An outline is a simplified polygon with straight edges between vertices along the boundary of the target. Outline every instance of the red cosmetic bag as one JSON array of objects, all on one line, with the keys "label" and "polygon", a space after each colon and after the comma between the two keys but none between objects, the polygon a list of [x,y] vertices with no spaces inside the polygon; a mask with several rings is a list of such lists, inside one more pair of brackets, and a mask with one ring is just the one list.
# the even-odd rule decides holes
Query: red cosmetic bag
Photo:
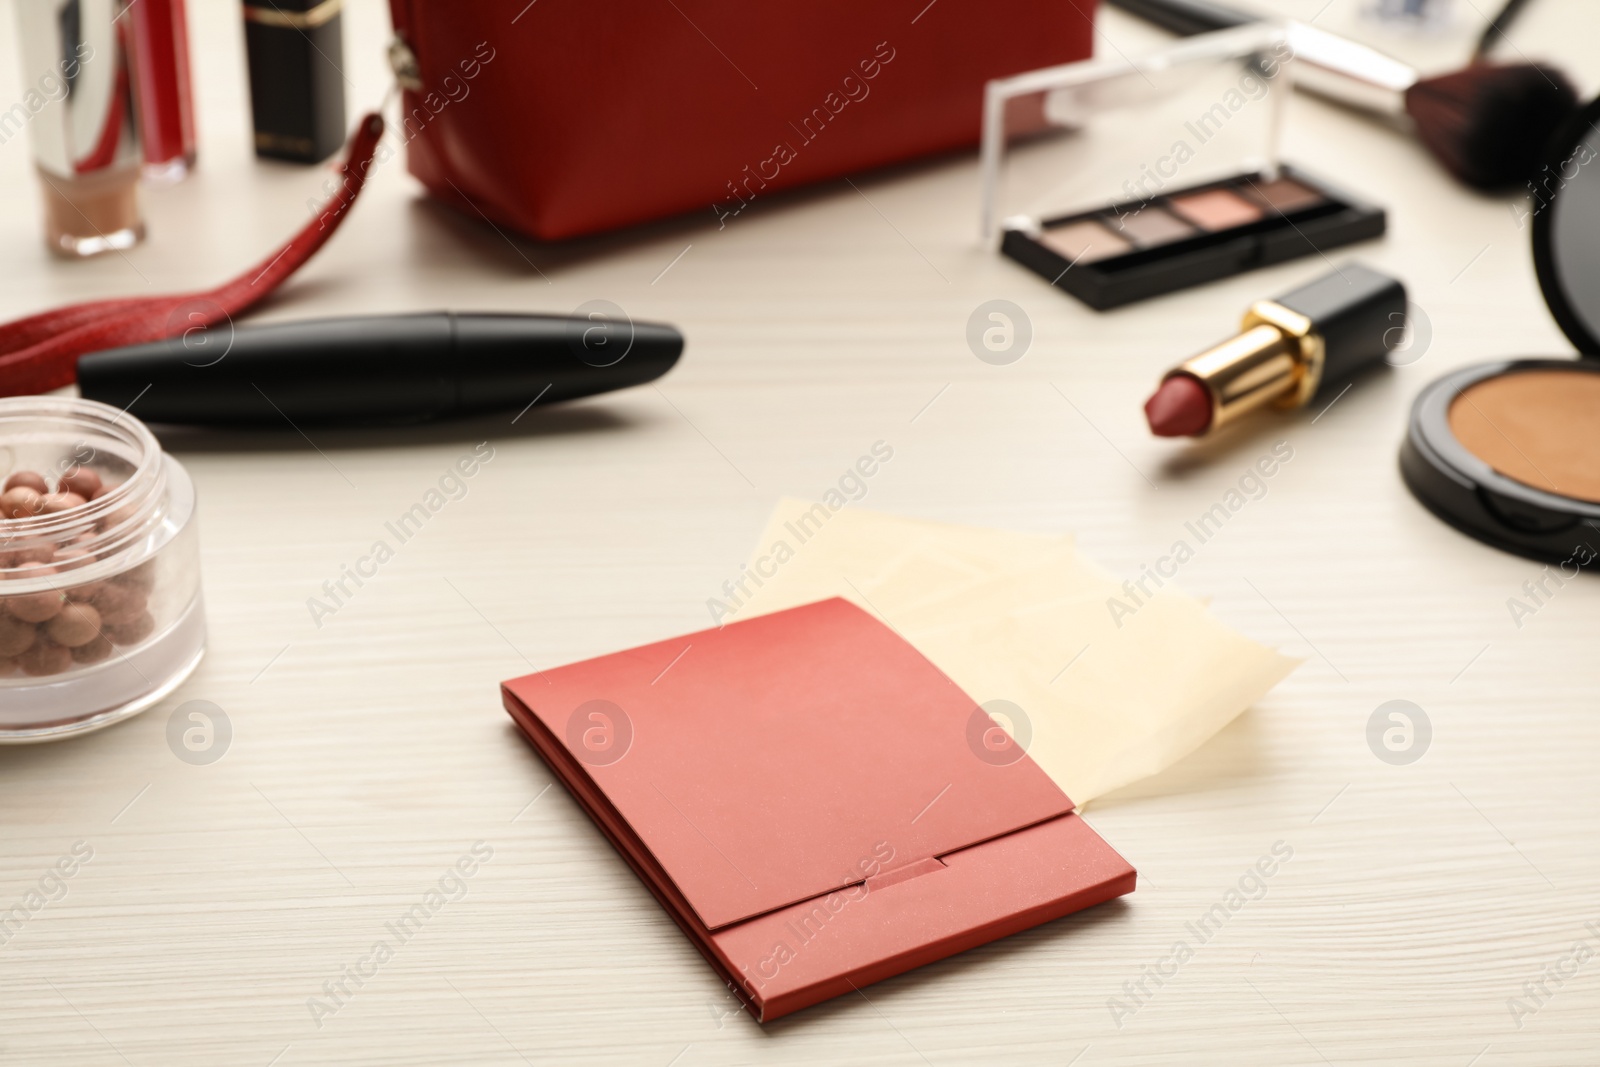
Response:
[{"label": "red cosmetic bag", "polygon": [[643,0],[609,4],[591,0],[389,0],[397,35],[390,56],[404,90],[402,128],[410,170],[433,194],[537,239],[563,239],[686,212],[704,212],[726,226],[752,202],[786,188],[977,143],[983,84],[990,79],[1090,56],[1095,0],[767,0]]}]

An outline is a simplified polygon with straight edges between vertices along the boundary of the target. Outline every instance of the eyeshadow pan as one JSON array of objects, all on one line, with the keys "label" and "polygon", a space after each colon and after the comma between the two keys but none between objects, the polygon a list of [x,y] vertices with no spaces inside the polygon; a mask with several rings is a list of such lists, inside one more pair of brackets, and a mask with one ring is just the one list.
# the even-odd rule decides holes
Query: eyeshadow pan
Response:
[{"label": "eyeshadow pan", "polygon": [[1282,177],[1266,182],[1250,182],[1242,188],[1243,193],[1264,206],[1283,214],[1289,214],[1321,203],[1325,200],[1321,194],[1290,178]]},{"label": "eyeshadow pan", "polygon": [[[1384,210],[1322,187],[1317,179],[1285,166],[1272,181],[1255,171],[1207,179],[1191,186],[1171,188],[1151,199],[1095,204],[1082,202],[1074,214],[1060,200],[1061,214],[1022,217],[1005,223],[999,251],[1096,310],[1108,309],[1381,235],[1387,226]],[[1066,271],[1064,262],[1078,264],[1082,268]]]},{"label": "eyeshadow pan", "polygon": [[1539,490],[1600,504],[1600,422],[1594,415],[1600,408],[1600,373],[1547,368],[1499,375],[1479,382],[1462,391],[1449,407],[1449,427],[1463,447],[1503,475]]},{"label": "eyeshadow pan", "polygon": [[1132,248],[1131,242],[1094,219],[1083,219],[1047,229],[1038,239],[1040,243],[1072,262],[1092,262],[1122,254]]},{"label": "eyeshadow pan", "polygon": [[1216,188],[1206,191],[1175,196],[1168,200],[1168,204],[1175,213],[1205,229],[1215,232],[1259,221],[1264,213],[1260,207],[1227,188]]},{"label": "eyeshadow pan", "polygon": [[1121,231],[1139,245],[1146,247],[1167,243],[1195,234],[1198,229],[1162,208],[1151,205],[1137,212],[1121,215],[1115,223]]}]

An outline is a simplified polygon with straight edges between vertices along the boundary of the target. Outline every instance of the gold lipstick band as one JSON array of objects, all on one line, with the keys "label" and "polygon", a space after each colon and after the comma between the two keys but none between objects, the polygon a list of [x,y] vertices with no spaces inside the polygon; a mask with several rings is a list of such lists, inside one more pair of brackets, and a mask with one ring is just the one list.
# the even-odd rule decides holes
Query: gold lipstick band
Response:
[{"label": "gold lipstick band", "polygon": [[344,0],[325,0],[304,11],[286,11],[271,4],[261,5],[246,1],[243,5],[244,20],[268,26],[303,30],[316,28],[327,23],[341,12]]},{"label": "gold lipstick band", "polygon": [[1212,430],[1270,403],[1283,409],[1305,405],[1320,385],[1325,359],[1325,343],[1309,319],[1273,301],[1259,301],[1244,314],[1240,334],[1189,359],[1167,375],[1186,374],[1203,382],[1212,398]]}]

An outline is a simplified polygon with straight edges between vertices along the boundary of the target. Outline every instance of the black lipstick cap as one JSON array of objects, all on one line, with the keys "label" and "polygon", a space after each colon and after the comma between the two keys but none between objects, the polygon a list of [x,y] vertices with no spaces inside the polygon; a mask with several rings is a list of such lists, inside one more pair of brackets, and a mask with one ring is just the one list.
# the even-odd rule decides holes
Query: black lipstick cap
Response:
[{"label": "black lipstick cap", "polygon": [[342,49],[342,0],[244,0],[243,9],[255,148],[257,156],[306,163],[322,162],[340,149],[346,137],[345,88]]}]

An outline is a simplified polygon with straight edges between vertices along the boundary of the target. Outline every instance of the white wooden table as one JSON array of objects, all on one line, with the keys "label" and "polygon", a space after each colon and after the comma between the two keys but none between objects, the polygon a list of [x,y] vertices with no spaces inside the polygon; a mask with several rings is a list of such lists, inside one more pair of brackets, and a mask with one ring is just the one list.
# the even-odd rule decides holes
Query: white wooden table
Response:
[{"label": "white wooden table", "polygon": [[[1409,400],[1432,377],[1473,360],[1571,351],[1543,307],[1510,202],[1461,191],[1410,140],[1298,99],[1290,155],[1389,206],[1391,234],[1351,253],[1403,276],[1433,329],[1422,359],[1364,381],[1329,411],[1271,419],[1209,451],[1150,438],[1139,405],[1163,368],[1229,332],[1244,307],[1326,270],[1310,259],[1107,314],[1092,313],[975,242],[975,159],[951,158],[769,200],[719,232],[708,214],[554,248],[521,242],[426,201],[397,162],[380,169],[343,231],[258,319],[443,308],[565,311],[596,297],[685,330],[688,354],[660,387],[420,431],[168,437],[198,483],[211,652],[179,694],[129,723],[70,743],[0,751],[0,910],[20,899],[77,843],[94,853],[53,901],[0,945],[0,1062],[22,1064],[867,1063],[1581,1064],[1600,1057],[1600,962],[1571,955],[1577,941],[1600,951],[1600,655],[1600,584],[1575,581],[1517,627],[1506,604],[1541,567],[1471,542],[1426,514],[1402,488],[1395,462]],[[740,565],[778,495],[816,496],[878,438],[896,450],[860,506],[971,524],[1076,533],[1085,552],[1115,572],[1135,576],[1278,439],[1293,443],[1294,461],[1184,569],[1182,584],[1238,629],[1307,659],[1285,683],[1191,758],[1090,808],[1089,820],[1141,870],[1138,893],[762,1027],[737,1011],[708,967],[517,735],[497,702],[500,679],[705,626],[707,600]],[[125,256],[64,265],[42,251],[29,158],[21,138],[0,146],[0,313],[8,318],[71,299],[209,286],[255,259],[301,222],[323,174],[250,158],[237,7],[193,3],[204,158],[191,182],[149,192],[150,242]],[[461,456],[486,440],[495,459],[335,615],[314,626],[306,603]],[[1588,0],[1535,0],[1515,39],[1596,91],[1600,14]],[[328,992],[473,844],[493,852],[454,900],[345,997]],[[992,297],[1021,304],[1036,330],[1031,351],[1010,367],[980,363],[963,341],[968,314]],[[1294,855],[1176,974],[1166,959],[1194,922],[1280,840]],[[376,0],[359,0],[346,13],[352,109],[383,95],[387,13]],[[1365,740],[1369,715],[1391,699],[1415,701],[1432,720],[1432,747],[1411,766],[1381,763]],[[233,726],[226,756],[205,767],[179,761],[165,739],[174,707],[211,700]],[[1390,48],[1440,70],[1466,49],[1466,29],[1445,42],[1396,38]],[[1110,11],[1101,47],[1143,48],[1161,36]],[[1128,1013],[1107,1006],[1152,969],[1170,972]],[[1333,0],[1321,23],[1360,28],[1359,0]],[[23,91],[11,62],[0,64],[0,104]],[[0,55],[13,55],[10,3],[0,15]],[[1323,0],[1281,5],[1308,18]]]}]

